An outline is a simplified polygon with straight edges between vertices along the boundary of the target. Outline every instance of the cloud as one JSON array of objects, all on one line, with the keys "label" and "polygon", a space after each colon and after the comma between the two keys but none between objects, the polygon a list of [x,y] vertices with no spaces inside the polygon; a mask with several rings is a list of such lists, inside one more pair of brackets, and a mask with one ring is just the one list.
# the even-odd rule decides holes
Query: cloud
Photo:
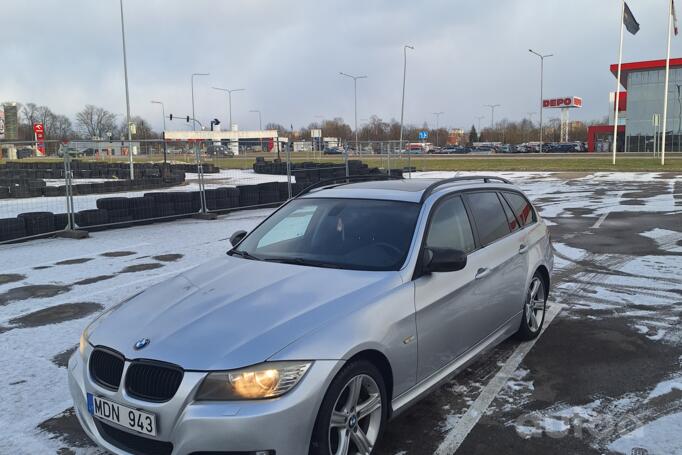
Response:
[{"label": "cloud", "polygon": [[[529,47],[555,54],[546,64],[545,89],[546,96],[582,95],[585,106],[573,119],[600,119],[608,113],[608,93],[616,88],[608,66],[617,59],[619,2],[522,0],[438,0],[418,2],[401,0],[302,0],[298,1],[268,0],[124,0],[132,113],[145,117],[160,129],[160,108],[149,101],[155,98],[166,102],[166,112],[184,116],[191,113],[190,73],[209,72],[209,77],[195,79],[197,118],[207,121],[214,117],[227,121],[227,96],[210,87],[247,88],[246,92],[233,94],[233,118],[244,129],[257,127],[257,116],[248,110],[261,109],[264,121],[299,126],[315,121],[315,116],[353,118],[352,80],[338,76],[338,71],[369,76],[358,82],[358,117],[399,118],[404,43],[416,46],[408,55],[405,119],[409,123],[434,122],[433,111],[445,111],[440,124],[468,128],[478,115],[490,115],[484,104],[500,103],[496,118],[518,119],[539,108],[539,61],[527,52]],[[4,3],[0,56],[0,99],[49,105],[55,111],[72,116],[87,103],[100,105],[122,116],[125,110],[119,3],[115,0],[26,0]],[[637,36],[626,35],[624,61],[664,58],[666,2],[628,1],[642,28]],[[676,38],[672,57],[679,55],[682,47]],[[185,124],[173,122],[174,129],[186,128]],[[545,118],[559,115],[545,110]]]}]

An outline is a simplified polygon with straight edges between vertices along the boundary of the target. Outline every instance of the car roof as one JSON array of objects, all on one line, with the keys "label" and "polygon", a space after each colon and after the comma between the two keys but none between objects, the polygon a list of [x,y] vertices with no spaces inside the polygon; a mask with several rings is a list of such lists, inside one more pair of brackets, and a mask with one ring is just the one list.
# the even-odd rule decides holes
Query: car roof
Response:
[{"label": "car roof", "polygon": [[305,198],[343,198],[389,200],[420,203],[424,194],[434,184],[443,182],[442,184],[431,189],[430,194],[442,194],[467,189],[513,189],[518,190],[514,185],[501,181],[485,182],[482,175],[479,181],[473,176],[467,176],[467,180],[444,182],[445,179],[423,178],[370,181],[354,183],[342,183],[335,186],[314,189],[300,197]]}]

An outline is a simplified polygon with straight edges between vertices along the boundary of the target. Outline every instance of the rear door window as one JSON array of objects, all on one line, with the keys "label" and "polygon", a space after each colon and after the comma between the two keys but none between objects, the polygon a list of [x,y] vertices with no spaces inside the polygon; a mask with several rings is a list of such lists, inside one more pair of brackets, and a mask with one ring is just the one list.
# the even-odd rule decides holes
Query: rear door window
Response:
[{"label": "rear door window", "polygon": [[507,192],[502,192],[503,196],[509,203],[515,215],[522,227],[533,223],[537,221],[537,217],[535,211],[532,206],[525,197],[517,193]]},{"label": "rear door window", "polygon": [[492,192],[478,192],[474,193],[469,193],[465,195],[468,204],[472,212],[478,232],[480,241],[483,246],[489,245],[498,239],[507,235],[510,233],[509,224],[502,205],[496,193]]},{"label": "rear door window", "polygon": [[468,253],[475,249],[475,244],[472,230],[465,207],[460,197],[452,197],[437,206],[431,220],[426,241],[426,246],[430,248],[441,248],[456,249]]}]

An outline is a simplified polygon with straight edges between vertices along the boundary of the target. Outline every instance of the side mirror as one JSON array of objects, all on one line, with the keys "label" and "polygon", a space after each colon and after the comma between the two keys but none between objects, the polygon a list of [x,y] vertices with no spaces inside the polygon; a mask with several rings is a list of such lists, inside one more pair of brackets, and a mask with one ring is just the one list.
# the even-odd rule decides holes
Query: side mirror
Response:
[{"label": "side mirror", "polygon": [[467,254],[460,250],[445,248],[426,248],[424,251],[424,270],[426,273],[435,272],[452,272],[461,270],[467,265]]},{"label": "side mirror", "polygon": [[233,247],[240,243],[242,239],[246,236],[247,232],[247,231],[243,230],[239,230],[239,231],[234,232],[230,238],[229,239],[230,242]]}]

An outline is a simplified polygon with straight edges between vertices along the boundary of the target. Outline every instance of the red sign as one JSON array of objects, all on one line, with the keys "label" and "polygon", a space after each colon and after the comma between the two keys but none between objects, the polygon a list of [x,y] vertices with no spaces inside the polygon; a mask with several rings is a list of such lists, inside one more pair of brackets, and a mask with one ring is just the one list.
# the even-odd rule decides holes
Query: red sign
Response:
[{"label": "red sign", "polygon": [[41,156],[45,156],[45,151],[44,138],[45,140],[44,131],[44,125],[41,123],[35,123],[33,126],[34,136],[35,134],[36,147],[38,152]]},{"label": "red sign", "polygon": [[549,99],[544,99],[542,104],[544,108],[582,108],[582,98],[573,96],[575,97],[569,97]]}]

